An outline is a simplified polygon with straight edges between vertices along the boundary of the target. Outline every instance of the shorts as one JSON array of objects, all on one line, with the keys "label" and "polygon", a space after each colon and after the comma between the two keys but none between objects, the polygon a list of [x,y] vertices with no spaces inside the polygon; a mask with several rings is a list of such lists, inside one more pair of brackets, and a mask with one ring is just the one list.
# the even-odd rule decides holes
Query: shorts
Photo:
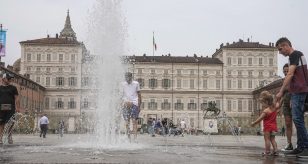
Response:
[{"label": "shorts", "polygon": [[123,115],[123,117],[125,121],[129,120],[129,118],[136,119],[138,119],[140,110],[139,110],[138,106],[134,105],[131,105],[133,106],[129,109],[125,108],[122,109]]},{"label": "shorts", "polygon": [[284,116],[290,116],[292,119],[292,115],[291,108],[289,107],[283,107],[283,112]]},{"label": "shorts", "polygon": [[13,115],[14,115],[15,111],[0,111],[0,124],[6,123],[10,120]]}]

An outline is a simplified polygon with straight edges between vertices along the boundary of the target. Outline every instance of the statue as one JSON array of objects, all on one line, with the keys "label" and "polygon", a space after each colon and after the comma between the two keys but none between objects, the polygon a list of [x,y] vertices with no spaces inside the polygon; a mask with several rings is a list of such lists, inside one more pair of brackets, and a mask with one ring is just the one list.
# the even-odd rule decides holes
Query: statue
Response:
[{"label": "statue", "polygon": [[[210,101],[208,104],[208,108],[202,108],[203,112],[205,112],[204,116],[203,117],[204,119],[208,116],[214,117],[212,116],[218,116],[220,113],[220,108],[219,110],[216,106],[216,103],[214,101]],[[207,115],[208,112],[212,113],[209,115]]]}]

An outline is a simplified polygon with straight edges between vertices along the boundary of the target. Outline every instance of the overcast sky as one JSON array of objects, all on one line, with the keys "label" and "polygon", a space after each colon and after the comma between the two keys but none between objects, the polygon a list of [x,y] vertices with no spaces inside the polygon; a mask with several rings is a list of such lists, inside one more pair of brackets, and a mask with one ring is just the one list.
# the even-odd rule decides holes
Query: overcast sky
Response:
[{"label": "overcast sky", "polygon": [[[268,44],[270,42],[275,42],[279,37],[284,36],[288,37],[293,43],[293,47],[301,51],[308,57],[308,23],[307,19],[308,13],[308,0],[198,0],[124,0],[123,5],[123,11],[127,21],[128,43],[129,50],[127,55],[140,55],[145,54],[152,55],[152,34],[155,30],[155,38],[158,48],[155,54],[159,55],[171,53],[174,56],[183,56],[196,54],[206,56],[211,56],[221,43],[233,42],[242,39],[252,38],[252,41]],[[1,59],[8,64],[12,64],[16,59],[20,57],[20,41],[43,38],[49,34],[53,36],[61,31],[64,25],[67,9],[69,9],[71,18],[72,26],[77,35],[78,41],[84,41],[87,37],[87,25],[89,14],[96,0],[0,0],[0,21],[7,30],[7,56]],[[286,61],[280,54],[279,59],[279,63],[285,63]]]}]

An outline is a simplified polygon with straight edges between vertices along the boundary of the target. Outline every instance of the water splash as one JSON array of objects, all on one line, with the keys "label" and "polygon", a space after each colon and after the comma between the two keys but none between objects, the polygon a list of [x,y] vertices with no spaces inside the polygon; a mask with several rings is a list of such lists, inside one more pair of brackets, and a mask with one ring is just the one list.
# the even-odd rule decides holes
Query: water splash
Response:
[{"label": "water splash", "polygon": [[88,87],[91,92],[86,92],[82,97],[87,97],[93,101],[95,105],[92,105],[93,110],[95,110],[94,114],[92,115],[94,128],[94,133],[95,139],[92,141],[93,145],[100,145],[103,147],[120,144],[123,141],[120,136],[120,126],[122,123],[120,113],[121,106],[120,105],[120,97],[121,99],[120,89],[121,83],[124,79],[124,74],[126,67],[123,63],[122,58],[126,53],[125,42],[127,34],[126,29],[125,19],[122,12],[122,0],[97,0],[91,12],[90,12],[88,39],[87,45],[90,51],[88,56],[90,59],[87,64],[84,65],[84,75],[89,77],[92,82]]}]

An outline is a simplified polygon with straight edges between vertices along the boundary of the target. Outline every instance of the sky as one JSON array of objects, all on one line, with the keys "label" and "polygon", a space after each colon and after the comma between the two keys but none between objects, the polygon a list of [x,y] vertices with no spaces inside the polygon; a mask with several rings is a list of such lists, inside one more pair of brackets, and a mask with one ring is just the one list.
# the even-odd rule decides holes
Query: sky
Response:
[{"label": "sky", "polygon": [[[258,42],[268,45],[269,42],[276,42],[277,39],[283,36],[288,37],[291,41],[294,48],[303,52],[308,58],[308,22],[307,20],[308,12],[307,8],[308,4],[308,0],[206,0],[123,0],[123,14],[125,18],[127,26],[127,34],[128,55],[152,55],[153,46],[152,41],[154,30],[157,47],[156,55],[170,54],[173,56],[183,56],[196,54],[199,56],[211,56],[221,43],[231,43],[240,39],[247,40],[248,37],[254,42]],[[78,41],[85,41],[87,37],[87,27],[90,13],[97,0],[0,0],[0,22],[7,30],[7,56],[1,59],[8,64],[13,64],[21,55],[19,42],[22,41],[43,38],[48,35],[53,36],[63,29],[67,11],[69,8],[72,26],[77,35]],[[278,74],[283,75],[280,68],[288,60],[279,54],[278,59],[279,67]]]}]

